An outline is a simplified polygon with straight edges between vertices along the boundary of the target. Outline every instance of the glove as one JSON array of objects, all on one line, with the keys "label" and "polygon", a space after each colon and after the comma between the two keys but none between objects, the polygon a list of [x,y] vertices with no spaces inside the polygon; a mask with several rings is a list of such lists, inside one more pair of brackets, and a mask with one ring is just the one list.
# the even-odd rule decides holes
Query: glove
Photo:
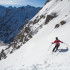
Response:
[{"label": "glove", "polygon": [[53,45],[53,42],[52,43]]},{"label": "glove", "polygon": [[62,43],[63,43],[63,42],[62,41]]}]

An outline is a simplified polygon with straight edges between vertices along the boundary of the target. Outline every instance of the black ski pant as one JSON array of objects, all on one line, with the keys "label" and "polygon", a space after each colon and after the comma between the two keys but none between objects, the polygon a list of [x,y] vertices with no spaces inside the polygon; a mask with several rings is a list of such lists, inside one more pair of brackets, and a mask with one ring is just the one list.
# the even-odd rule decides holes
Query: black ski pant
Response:
[{"label": "black ski pant", "polygon": [[54,49],[53,47],[53,52],[56,52],[58,50],[59,46],[60,45],[55,45]]}]

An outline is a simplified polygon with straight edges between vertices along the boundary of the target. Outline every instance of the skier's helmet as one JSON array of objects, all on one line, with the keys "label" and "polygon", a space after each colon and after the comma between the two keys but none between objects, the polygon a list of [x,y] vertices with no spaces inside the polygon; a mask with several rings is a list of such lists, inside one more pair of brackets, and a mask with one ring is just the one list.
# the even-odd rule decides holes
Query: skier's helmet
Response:
[{"label": "skier's helmet", "polygon": [[58,37],[55,38],[58,40]]}]

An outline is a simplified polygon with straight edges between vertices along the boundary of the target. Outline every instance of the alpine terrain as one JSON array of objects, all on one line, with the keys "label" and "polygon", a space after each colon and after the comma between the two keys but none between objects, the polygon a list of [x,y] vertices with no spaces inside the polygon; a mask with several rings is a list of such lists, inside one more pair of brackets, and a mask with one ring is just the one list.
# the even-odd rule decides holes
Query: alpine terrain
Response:
[{"label": "alpine terrain", "polygon": [[[70,70],[70,0],[47,0],[46,4],[45,5],[31,20],[23,26],[21,30],[14,39],[14,41],[8,46],[5,47],[7,48],[4,48],[4,52],[6,55],[7,56],[6,59],[2,58],[1,57],[0,66],[0,70]],[[57,52],[52,52],[53,49],[55,45],[51,43],[56,39],[54,38],[58,37],[63,43],[60,44],[60,47],[59,47]]]},{"label": "alpine terrain", "polygon": [[17,34],[18,34],[18,31],[19,33],[22,27],[23,26],[31,19],[36,15],[41,8],[40,7],[36,7],[38,8],[28,5],[27,6],[17,7],[19,8],[10,6],[8,7],[0,6],[0,40],[4,42],[4,43],[8,43],[7,44],[12,42]]}]

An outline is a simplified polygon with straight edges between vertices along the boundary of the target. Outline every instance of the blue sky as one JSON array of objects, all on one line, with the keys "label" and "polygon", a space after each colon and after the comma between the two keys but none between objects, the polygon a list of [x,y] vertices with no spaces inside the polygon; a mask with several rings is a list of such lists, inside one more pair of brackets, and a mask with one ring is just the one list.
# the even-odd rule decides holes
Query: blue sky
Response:
[{"label": "blue sky", "polygon": [[12,6],[10,5],[15,6],[23,6],[30,5],[38,7],[42,7],[44,5],[47,0],[0,0],[0,5],[8,6]]}]

